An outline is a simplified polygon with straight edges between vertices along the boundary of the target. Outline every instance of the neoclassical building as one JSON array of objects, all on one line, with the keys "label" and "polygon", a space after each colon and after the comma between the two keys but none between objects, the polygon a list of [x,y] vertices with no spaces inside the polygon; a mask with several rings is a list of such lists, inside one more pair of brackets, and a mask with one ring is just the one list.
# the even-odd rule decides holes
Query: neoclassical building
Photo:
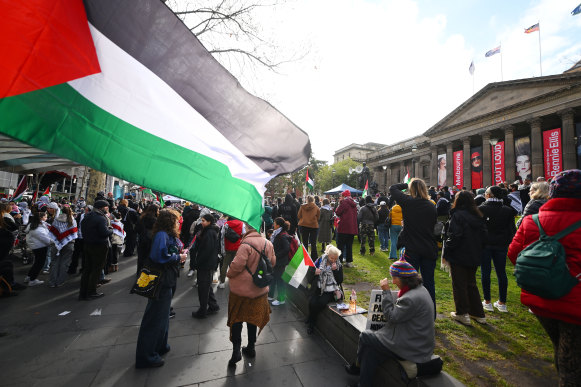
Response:
[{"label": "neoclassical building", "polygon": [[424,179],[429,185],[438,186],[442,185],[475,188],[485,187],[503,181],[512,182],[526,178],[549,177],[562,170],[580,167],[581,107],[581,70],[577,65],[565,73],[558,75],[507,81],[489,84],[421,135],[368,153],[366,161],[380,189],[385,190],[392,184],[402,181],[406,173]]}]

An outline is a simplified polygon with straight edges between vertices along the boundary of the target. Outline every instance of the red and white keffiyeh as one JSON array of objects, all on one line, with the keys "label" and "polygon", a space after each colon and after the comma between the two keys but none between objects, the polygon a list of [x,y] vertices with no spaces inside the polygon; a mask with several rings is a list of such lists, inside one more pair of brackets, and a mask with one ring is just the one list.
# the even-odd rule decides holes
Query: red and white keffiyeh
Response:
[{"label": "red and white keffiyeh", "polygon": [[122,222],[120,221],[111,221],[111,225],[113,229],[113,233],[124,239],[126,234],[124,230],[124,226]]},{"label": "red and white keffiyeh", "polygon": [[67,222],[63,222],[56,220],[49,227],[50,234],[49,235],[55,244],[57,251],[57,256],[61,249],[70,242],[78,237],[77,233],[78,231],[77,226],[75,221],[73,219],[73,225],[69,226]]}]

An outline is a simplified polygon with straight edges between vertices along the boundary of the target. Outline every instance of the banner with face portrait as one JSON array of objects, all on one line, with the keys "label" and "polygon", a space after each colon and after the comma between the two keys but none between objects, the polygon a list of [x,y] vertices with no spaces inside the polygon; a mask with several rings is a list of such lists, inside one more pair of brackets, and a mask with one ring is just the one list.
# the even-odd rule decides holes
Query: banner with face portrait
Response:
[{"label": "banner with face portrait", "polygon": [[524,137],[520,137],[515,139],[515,158],[516,162],[515,169],[516,173],[515,175],[517,180],[518,180],[522,183],[527,178],[532,181],[532,163],[531,156],[530,139],[529,135]]},{"label": "banner with face portrait", "polygon": [[478,189],[483,187],[482,149],[481,145],[476,147],[472,147],[470,151],[471,155],[470,159],[471,165],[471,189]]},{"label": "banner with face portrait", "polygon": [[438,165],[438,172],[437,176],[438,182],[438,187],[442,187],[447,185],[446,182],[446,162],[447,162],[446,158],[446,154],[441,154],[437,156]]},{"label": "banner with face portrait", "polygon": [[493,185],[497,185],[505,181],[505,169],[504,146],[504,141],[500,141],[496,145],[491,146],[492,164],[492,178],[491,180]]},{"label": "banner with face portrait", "polygon": [[543,144],[544,166],[545,179],[548,180],[552,178],[562,171],[562,161],[561,128],[548,130],[543,132]]},{"label": "banner with face portrait", "polygon": [[453,185],[460,188],[463,186],[463,151],[461,150],[453,153]]}]

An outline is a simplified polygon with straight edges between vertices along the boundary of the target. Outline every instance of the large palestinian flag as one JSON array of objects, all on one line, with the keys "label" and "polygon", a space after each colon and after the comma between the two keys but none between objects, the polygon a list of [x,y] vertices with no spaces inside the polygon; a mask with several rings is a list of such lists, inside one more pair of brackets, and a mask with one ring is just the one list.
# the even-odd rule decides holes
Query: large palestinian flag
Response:
[{"label": "large palestinian flag", "polygon": [[239,84],[207,51],[183,23],[160,0],[36,0],[16,1],[0,0],[0,49],[3,54],[0,63],[0,132],[32,146],[72,160],[126,180],[211,207],[259,226],[265,184],[277,174],[292,172],[307,163],[310,148],[308,136],[268,103],[247,93]]}]

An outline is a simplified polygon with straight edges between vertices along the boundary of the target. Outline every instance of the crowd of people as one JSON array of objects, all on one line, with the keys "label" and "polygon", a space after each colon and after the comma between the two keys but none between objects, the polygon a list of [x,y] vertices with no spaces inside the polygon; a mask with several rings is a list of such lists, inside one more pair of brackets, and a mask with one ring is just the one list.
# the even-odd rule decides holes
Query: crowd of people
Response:
[{"label": "crowd of people", "polygon": [[[0,275],[16,291],[26,287],[15,280],[9,254],[21,229],[35,258],[23,282],[29,287],[43,286],[42,272],[49,287],[58,288],[79,271],[81,275],[78,299],[87,301],[103,297],[103,287],[124,262],[119,258],[137,255],[136,274],[147,266],[155,266],[164,272],[159,297],[149,300],[143,316],[136,351],[136,368],[160,367],[164,364],[162,356],[170,350],[168,342],[169,319],[175,316],[171,303],[180,271],[189,259],[187,273],[198,287],[199,307],[191,316],[200,319],[220,312],[212,284],[223,290],[229,280],[228,323],[233,350],[229,365],[234,367],[242,356],[255,357],[255,340],[270,318],[271,306],[283,305],[286,300],[286,285],[281,278],[292,257],[292,247],[300,239],[316,265],[306,324],[308,334],[313,333],[317,317],[328,303],[343,300],[343,268],[354,268],[353,241],[359,237],[361,255],[376,253],[376,234],[379,240],[379,250],[393,261],[390,271],[393,283],[400,291],[395,298],[386,279],[381,281],[383,311],[387,324],[378,332],[362,332],[356,362],[347,367],[348,373],[361,374],[360,385],[366,386],[372,383],[374,369],[386,356],[421,363],[429,362],[433,354],[436,301],[434,274],[439,254],[451,273],[455,309],[450,318],[469,326],[472,320],[486,325],[486,312],[508,313],[507,298],[508,279],[505,268],[507,256],[514,263],[519,252],[539,238],[539,230],[530,215],[537,214],[546,233],[553,234],[581,219],[581,170],[564,171],[549,182],[539,181],[522,185],[497,185],[475,191],[429,187],[420,179],[391,186],[388,193],[357,199],[345,190],[336,201],[309,195],[304,201],[291,195],[265,203],[261,229],[257,230],[246,223],[191,203],[161,208],[158,202],[117,200],[101,191],[89,206],[82,198],[73,202],[51,200],[45,196],[35,203],[0,202]],[[557,300],[548,300],[523,290],[522,301],[539,320],[554,344],[556,365],[562,382],[579,379],[580,346],[569,345],[579,340],[581,287],[576,285],[570,293]],[[581,270],[580,240],[581,232],[580,228],[562,239],[571,275],[578,275]],[[273,266],[273,280],[268,287],[257,286],[252,277],[264,255]],[[498,279],[498,301],[492,302],[490,276],[493,265]],[[249,343],[242,348],[241,331],[246,322]],[[481,271],[482,299],[475,277],[479,267]],[[392,336],[396,329],[404,335]]]}]

